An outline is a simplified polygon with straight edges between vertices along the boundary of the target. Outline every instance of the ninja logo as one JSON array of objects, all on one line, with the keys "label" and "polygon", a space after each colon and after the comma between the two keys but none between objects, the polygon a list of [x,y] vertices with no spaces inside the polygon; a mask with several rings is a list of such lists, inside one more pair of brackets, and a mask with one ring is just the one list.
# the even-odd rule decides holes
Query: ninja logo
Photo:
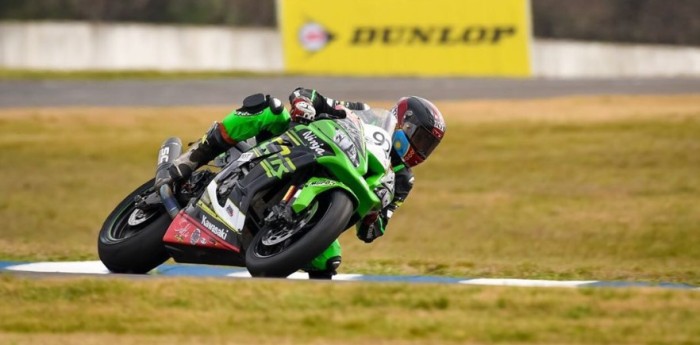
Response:
[{"label": "ninja logo", "polygon": [[326,153],[326,150],[323,148],[321,146],[317,140],[317,138],[311,131],[307,131],[302,134],[303,138],[307,140],[309,144],[309,148],[315,151],[317,155],[322,155]]}]

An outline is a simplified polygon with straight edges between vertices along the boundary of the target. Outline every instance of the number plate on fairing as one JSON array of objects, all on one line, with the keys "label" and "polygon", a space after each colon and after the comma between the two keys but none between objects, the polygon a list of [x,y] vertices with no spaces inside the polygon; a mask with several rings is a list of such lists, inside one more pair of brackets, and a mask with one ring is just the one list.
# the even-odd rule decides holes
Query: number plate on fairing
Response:
[{"label": "number plate on fairing", "polygon": [[388,170],[391,166],[390,157],[391,143],[390,139],[391,137],[387,131],[380,127],[373,125],[365,124],[365,139],[367,144],[367,148],[382,164],[384,168]]}]

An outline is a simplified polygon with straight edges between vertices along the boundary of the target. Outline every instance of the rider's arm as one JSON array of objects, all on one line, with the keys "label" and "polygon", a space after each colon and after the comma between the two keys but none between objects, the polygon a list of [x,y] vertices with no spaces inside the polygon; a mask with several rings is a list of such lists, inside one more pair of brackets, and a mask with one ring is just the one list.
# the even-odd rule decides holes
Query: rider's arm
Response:
[{"label": "rider's arm", "polygon": [[400,158],[392,148],[391,153],[392,166],[395,174],[395,181],[394,198],[391,203],[387,206],[392,212],[401,206],[408,196],[413,186],[415,178],[410,167],[407,166]]},{"label": "rider's arm", "polygon": [[316,90],[299,87],[292,92],[289,97],[290,103],[294,103],[297,98],[305,98],[310,100],[317,114],[329,114],[341,117],[345,116],[344,111],[336,109],[336,106],[341,105],[352,110],[365,110],[369,109],[369,105],[361,102],[354,102],[340,101],[325,97],[316,91]]},{"label": "rider's arm", "polygon": [[368,215],[357,224],[357,237],[368,244],[384,234],[389,221],[395,212],[403,203],[412,189],[414,180],[414,176],[410,168],[404,164],[397,154],[392,149],[391,153],[392,165],[394,170],[395,176],[394,198],[390,203],[379,212],[375,212]]},{"label": "rider's arm", "polygon": [[237,142],[243,141],[256,136],[275,136],[280,134],[288,128],[290,120],[290,114],[279,101],[261,94],[246,97],[242,107],[235,110],[230,113],[223,119],[222,124],[231,140]]}]

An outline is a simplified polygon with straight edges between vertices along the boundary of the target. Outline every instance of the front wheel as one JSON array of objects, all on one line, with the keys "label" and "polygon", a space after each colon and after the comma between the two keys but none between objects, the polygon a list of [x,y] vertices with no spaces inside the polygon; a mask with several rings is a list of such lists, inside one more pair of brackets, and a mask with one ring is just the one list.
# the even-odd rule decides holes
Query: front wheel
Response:
[{"label": "front wheel", "polygon": [[169,257],[162,240],[167,229],[172,220],[163,207],[145,211],[136,208],[134,198],[139,195],[146,195],[153,192],[154,180],[150,180],[138,188],[123,200],[107,218],[99,233],[98,242],[98,252],[100,259],[109,270],[116,273],[146,273],[166,261]]},{"label": "front wheel", "polygon": [[298,216],[296,222],[284,227],[264,228],[256,234],[246,252],[246,266],[253,277],[286,277],[310,262],[337,239],[345,229],[353,212],[353,204],[347,193],[339,190],[334,190],[319,196],[314,203]]}]

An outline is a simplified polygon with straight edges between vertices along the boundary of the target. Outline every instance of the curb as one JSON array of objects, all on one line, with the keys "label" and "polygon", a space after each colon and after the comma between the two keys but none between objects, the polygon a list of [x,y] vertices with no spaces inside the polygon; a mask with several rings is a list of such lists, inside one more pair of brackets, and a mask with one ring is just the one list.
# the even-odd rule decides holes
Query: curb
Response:
[{"label": "curb", "polygon": [[[598,281],[594,280],[574,281],[515,279],[489,278],[465,278],[409,275],[404,276],[347,274],[338,274],[332,279],[338,281],[421,283],[474,285],[489,286],[547,287],[574,288],[627,288],[650,287],[670,289],[688,289],[700,291],[700,287],[682,283],[617,281]],[[70,261],[68,262],[0,262],[0,272],[15,272],[61,274],[112,275],[100,261]],[[149,276],[200,277],[214,277],[238,279],[248,279],[252,277],[244,268],[182,264],[163,264],[147,275]],[[308,280],[307,274],[300,272],[289,275],[288,279],[299,280]]]}]

